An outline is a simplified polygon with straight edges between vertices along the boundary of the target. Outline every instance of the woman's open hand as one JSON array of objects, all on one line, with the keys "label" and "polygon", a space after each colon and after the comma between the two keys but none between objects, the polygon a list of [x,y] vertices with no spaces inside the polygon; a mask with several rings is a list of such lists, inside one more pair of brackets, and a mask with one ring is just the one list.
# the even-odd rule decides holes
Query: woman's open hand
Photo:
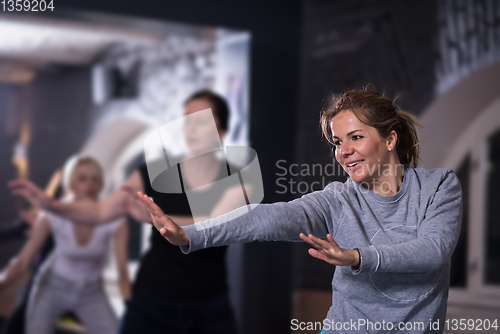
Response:
[{"label": "woman's open hand", "polygon": [[314,248],[309,249],[309,254],[314,257],[324,261],[331,264],[339,266],[355,266],[359,265],[359,255],[358,251],[354,250],[344,249],[338,246],[334,239],[332,238],[330,234],[327,234],[327,241],[318,238],[311,234],[307,236],[301,232],[299,236],[303,241],[308,243],[314,247]]},{"label": "woman's open hand", "polygon": [[146,207],[142,202],[140,198],[136,195],[136,191],[128,186],[122,186],[121,189],[125,194],[122,202],[122,206],[124,207],[128,214],[132,216],[136,221],[143,222],[152,223],[152,219],[150,214]]},{"label": "woman's open hand", "polygon": [[8,186],[11,190],[12,194],[21,196],[27,200],[33,206],[42,209],[47,209],[50,203],[50,199],[43,190],[36,185],[32,182],[26,179],[16,179],[8,182]]},{"label": "woman's open hand", "polygon": [[138,192],[137,195],[144,204],[149,212],[153,224],[164,238],[172,244],[178,246],[185,245],[185,246],[189,245],[189,240],[187,235],[183,229],[174,222],[171,218],[164,214],[162,210],[145,194]]}]

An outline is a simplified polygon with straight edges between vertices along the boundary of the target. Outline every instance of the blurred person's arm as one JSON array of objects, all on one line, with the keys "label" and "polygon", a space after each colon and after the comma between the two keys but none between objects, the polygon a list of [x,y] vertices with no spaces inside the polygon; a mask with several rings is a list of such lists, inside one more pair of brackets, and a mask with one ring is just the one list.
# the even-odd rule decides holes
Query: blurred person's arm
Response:
[{"label": "blurred person's arm", "polygon": [[[132,188],[127,186],[123,186],[122,190],[127,192],[128,196],[124,197],[122,204],[127,213],[139,222],[152,223],[152,218],[145,206],[137,196],[138,191]],[[170,217],[175,217],[177,224],[181,226],[185,225],[189,225],[194,223],[193,217],[185,215],[174,215]]]},{"label": "blurred person's arm", "polygon": [[[190,225],[196,222],[206,220],[226,213],[246,204],[241,202],[242,187],[238,186],[227,189],[209,216],[194,216],[194,217],[186,215],[168,215],[174,220],[177,225],[182,226]],[[152,218],[145,206],[137,196],[137,191],[129,187],[124,186],[122,189],[127,191],[129,196],[124,199],[123,205],[128,214],[138,221],[143,222],[152,223]],[[247,193],[247,196],[250,196],[252,190],[252,186],[246,186],[245,189]]]},{"label": "blurred person's arm", "polygon": [[129,231],[128,224],[125,219],[119,226],[116,231],[114,235],[114,245],[116,257],[117,266],[119,278],[119,287],[121,292],[122,298],[126,301],[130,300],[131,296],[131,286],[129,274],[128,269],[128,247]]},{"label": "blurred person's arm", "polygon": [[[247,205],[247,203],[242,203],[242,192],[243,188],[240,186],[235,186],[226,190],[223,195],[221,199],[212,211],[209,217],[196,217],[196,222],[201,221],[220,216],[233,210],[243,206]],[[252,185],[246,185],[244,189],[248,198],[250,198],[253,191]]]},{"label": "blurred person's arm", "polygon": [[[126,210],[122,204],[126,199],[129,194],[121,188],[118,189],[105,199],[97,202],[74,202],[70,203],[57,201],[48,197],[43,190],[28,180],[16,180],[8,182],[13,194],[22,196],[34,206],[53,212],[73,222],[77,223],[97,225],[109,222],[126,214]],[[127,181],[124,186],[135,191],[143,191],[143,185],[139,171],[135,171]]]},{"label": "blurred person's arm", "polygon": [[43,246],[47,239],[50,233],[50,226],[47,219],[44,217],[38,220],[35,225],[31,236],[28,241],[24,246],[18,256],[12,259],[9,264],[0,274],[0,288],[5,287],[14,282],[30,269],[30,264],[35,256]]},{"label": "blurred person's arm", "polygon": [[[187,220],[186,218],[173,215],[168,215],[173,219],[177,225],[182,226],[193,224],[197,222],[207,220],[222,215],[240,207],[247,205],[247,203],[242,201],[242,186],[235,186],[226,190],[221,198],[214,208],[211,212],[209,216],[195,216]],[[251,185],[246,185],[245,189],[248,199],[251,196],[253,189]],[[139,201],[141,200],[136,197]]]},{"label": "blurred person's arm", "polygon": [[19,213],[24,222],[28,225],[28,229],[26,230],[25,235],[30,238],[32,234],[38,218],[39,213],[35,212],[38,210],[21,210]]}]

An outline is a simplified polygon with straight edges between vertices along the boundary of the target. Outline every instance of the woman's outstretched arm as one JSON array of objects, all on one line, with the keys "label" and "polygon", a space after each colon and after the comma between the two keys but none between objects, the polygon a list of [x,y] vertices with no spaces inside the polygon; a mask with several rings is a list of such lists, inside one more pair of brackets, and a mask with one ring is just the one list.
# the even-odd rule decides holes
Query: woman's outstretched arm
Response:
[{"label": "woman's outstretched arm", "polygon": [[[96,225],[106,223],[125,215],[126,213],[123,203],[128,193],[121,188],[118,189],[105,199],[97,202],[90,201],[86,202],[63,202],[49,198],[43,190],[29,180],[13,180],[8,184],[13,194],[21,196],[31,203],[35,207],[43,209],[54,213],[76,223]],[[136,192],[143,189],[142,181],[139,172],[135,171],[124,186],[132,189]]]},{"label": "woman's outstretched arm", "polygon": [[340,212],[332,212],[332,202],[336,202],[337,198],[327,198],[324,192],[318,191],[289,202],[282,202],[271,204],[260,204],[244,206],[217,217],[203,221],[181,228],[169,217],[163,214],[160,208],[145,195],[141,193],[138,194],[140,199],[147,207],[152,217],[153,223],[163,236],[173,244],[181,246],[182,252],[189,253],[203,248],[256,241],[301,241],[299,234],[303,233],[316,235],[326,239],[326,235],[335,231]]}]

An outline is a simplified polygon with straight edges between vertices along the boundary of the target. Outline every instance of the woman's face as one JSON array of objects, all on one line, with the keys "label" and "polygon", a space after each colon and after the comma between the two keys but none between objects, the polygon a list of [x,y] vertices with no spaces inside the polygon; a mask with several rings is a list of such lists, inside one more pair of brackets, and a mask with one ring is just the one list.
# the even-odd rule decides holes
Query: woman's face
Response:
[{"label": "woman's face", "polygon": [[339,113],[332,120],[331,125],[332,135],[335,146],[335,155],[336,159],[355,182],[369,182],[378,180],[381,176],[385,176],[384,172],[388,167],[390,163],[390,153],[387,148],[392,148],[389,141],[381,137],[375,128],[361,122],[352,111],[347,110]]},{"label": "woman's face", "polygon": [[[196,112],[210,108],[214,109],[210,102],[204,99],[196,99],[187,103],[185,110],[185,115],[189,115],[195,113],[192,117],[187,117],[184,126],[185,139],[190,153],[194,154],[199,153],[205,153],[213,150],[220,145],[220,141],[225,133],[225,131],[220,128],[217,116],[213,113],[196,113]],[[215,120],[215,123],[217,128],[218,134],[214,134],[214,130],[212,124],[212,116]]]},{"label": "woman's face", "polygon": [[101,180],[95,166],[89,163],[83,163],[76,166],[71,186],[71,189],[77,199],[83,199],[96,200],[101,190],[102,186]]}]

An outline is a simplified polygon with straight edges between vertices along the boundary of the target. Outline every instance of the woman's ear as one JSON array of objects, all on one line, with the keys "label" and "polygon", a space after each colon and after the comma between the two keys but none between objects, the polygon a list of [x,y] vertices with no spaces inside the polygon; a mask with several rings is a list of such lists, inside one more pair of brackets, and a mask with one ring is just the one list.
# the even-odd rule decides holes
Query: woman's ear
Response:
[{"label": "woman's ear", "polygon": [[395,150],[397,145],[398,139],[397,132],[394,130],[392,130],[387,138],[387,142],[386,140],[388,150]]}]

